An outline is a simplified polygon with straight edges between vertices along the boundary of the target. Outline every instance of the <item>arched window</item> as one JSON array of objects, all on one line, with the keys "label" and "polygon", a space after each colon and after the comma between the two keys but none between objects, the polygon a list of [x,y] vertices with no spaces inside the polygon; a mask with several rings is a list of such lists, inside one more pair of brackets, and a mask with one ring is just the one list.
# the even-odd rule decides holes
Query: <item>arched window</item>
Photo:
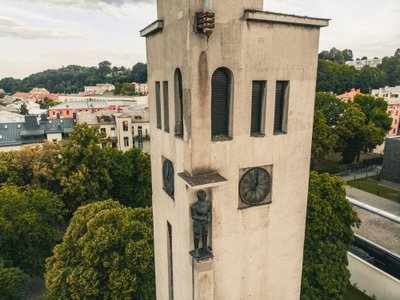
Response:
[{"label": "arched window", "polygon": [[214,73],[212,77],[212,83],[211,106],[211,123],[212,137],[221,136],[229,136],[230,134],[229,130],[230,122],[230,113],[231,97],[232,77],[231,73],[228,69],[224,68],[218,68]]},{"label": "arched window", "polygon": [[182,80],[182,76],[181,72],[179,68],[175,69],[174,81],[175,103],[175,135],[183,137],[184,132],[183,117],[183,95]]}]

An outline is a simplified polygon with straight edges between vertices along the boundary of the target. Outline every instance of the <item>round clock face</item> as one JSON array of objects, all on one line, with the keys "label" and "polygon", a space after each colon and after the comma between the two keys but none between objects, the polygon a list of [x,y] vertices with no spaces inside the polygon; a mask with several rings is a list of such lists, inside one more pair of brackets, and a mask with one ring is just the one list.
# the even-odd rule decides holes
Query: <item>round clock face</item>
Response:
[{"label": "round clock face", "polygon": [[239,184],[239,193],[241,198],[243,202],[249,205],[254,205],[262,203],[271,191],[271,176],[269,172],[262,168],[252,168],[245,173],[242,177]]},{"label": "round clock face", "polygon": [[171,161],[167,160],[165,160],[163,164],[163,170],[162,168],[163,174],[163,178],[164,188],[167,194],[171,196],[174,194],[174,169]]}]

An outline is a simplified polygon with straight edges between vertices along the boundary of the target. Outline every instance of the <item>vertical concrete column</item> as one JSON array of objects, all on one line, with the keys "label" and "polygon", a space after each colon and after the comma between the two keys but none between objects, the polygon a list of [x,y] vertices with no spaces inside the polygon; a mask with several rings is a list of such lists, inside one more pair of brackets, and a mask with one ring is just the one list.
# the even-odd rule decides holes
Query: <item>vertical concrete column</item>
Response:
[{"label": "vertical concrete column", "polygon": [[212,266],[213,259],[211,258],[207,260],[198,261],[193,258],[193,300],[214,300],[214,272]]}]

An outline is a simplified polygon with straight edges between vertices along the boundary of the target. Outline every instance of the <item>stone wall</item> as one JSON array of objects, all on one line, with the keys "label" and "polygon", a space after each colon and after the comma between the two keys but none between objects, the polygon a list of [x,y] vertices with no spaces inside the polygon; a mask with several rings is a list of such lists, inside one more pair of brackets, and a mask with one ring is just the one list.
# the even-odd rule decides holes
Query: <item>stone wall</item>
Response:
[{"label": "stone wall", "polygon": [[381,179],[397,183],[400,183],[400,137],[395,138],[387,138],[385,143],[385,147],[383,163],[381,177]]}]

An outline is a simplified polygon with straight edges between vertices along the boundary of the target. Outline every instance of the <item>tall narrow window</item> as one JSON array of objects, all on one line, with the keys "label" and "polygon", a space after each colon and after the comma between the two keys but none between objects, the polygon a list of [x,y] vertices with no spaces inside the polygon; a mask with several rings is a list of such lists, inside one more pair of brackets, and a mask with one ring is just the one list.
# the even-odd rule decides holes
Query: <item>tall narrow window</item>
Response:
[{"label": "tall narrow window", "polygon": [[211,114],[211,126],[212,134],[213,138],[220,136],[229,136],[229,124],[231,88],[231,76],[230,71],[224,68],[218,68],[214,73],[212,77]]},{"label": "tall narrow window", "polygon": [[160,90],[160,82],[157,81],[155,84],[156,94],[156,110],[157,128],[160,129],[161,129],[161,107]]},{"label": "tall narrow window", "polygon": [[263,133],[263,125],[262,127],[263,119],[263,111],[265,100],[265,91],[266,81],[253,81],[252,90],[252,95],[251,118],[251,135],[255,136]]},{"label": "tall narrow window", "polygon": [[164,118],[164,130],[165,132],[169,132],[169,94],[168,83],[169,82],[165,81],[163,83],[163,100]]},{"label": "tall narrow window", "polygon": [[183,117],[183,94],[182,79],[182,75],[180,69],[176,69],[174,77],[174,82],[175,104],[175,135],[183,137],[184,132]]},{"label": "tall narrow window", "polygon": [[274,123],[274,134],[287,133],[288,113],[289,88],[289,81],[277,81],[276,84],[275,108]]},{"label": "tall narrow window", "polygon": [[167,222],[168,237],[167,238],[168,267],[168,275],[169,295],[169,300],[173,300],[174,298],[173,279],[173,266],[172,237],[172,228],[171,223]]}]

